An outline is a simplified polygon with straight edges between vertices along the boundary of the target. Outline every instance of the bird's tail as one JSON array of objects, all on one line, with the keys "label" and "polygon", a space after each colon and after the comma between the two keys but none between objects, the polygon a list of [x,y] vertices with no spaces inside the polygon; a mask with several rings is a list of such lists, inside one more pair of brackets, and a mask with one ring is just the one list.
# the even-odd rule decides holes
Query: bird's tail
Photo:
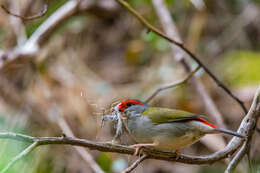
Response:
[{"label": "bird's tail", "polygon": [[242,138],[245,138],[246,136],[242,134],[235,132],[231,130],[229,130],[222,128],[216,128],[215,130],[219,132],[231,135]]}]

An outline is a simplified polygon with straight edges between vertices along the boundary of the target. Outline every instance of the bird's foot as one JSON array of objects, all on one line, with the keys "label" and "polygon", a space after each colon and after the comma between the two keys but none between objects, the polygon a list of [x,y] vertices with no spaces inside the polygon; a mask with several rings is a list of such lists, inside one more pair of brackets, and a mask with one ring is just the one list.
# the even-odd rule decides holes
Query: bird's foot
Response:
[{"label": "bird's foot", "polygon": [[152,146],[156,146],[156,144],[154,143],[146,143],[142,144],[136,144],[129,146],[136,149],[135,150],[134,156],[138,156],[136,155],[140,154],[140,151],[142,147]]},{"label": "bird's foot", "polygon": [[179,159],[181,154],[180,150],[175,150],[176,156],[176,160],[178,160]]}]

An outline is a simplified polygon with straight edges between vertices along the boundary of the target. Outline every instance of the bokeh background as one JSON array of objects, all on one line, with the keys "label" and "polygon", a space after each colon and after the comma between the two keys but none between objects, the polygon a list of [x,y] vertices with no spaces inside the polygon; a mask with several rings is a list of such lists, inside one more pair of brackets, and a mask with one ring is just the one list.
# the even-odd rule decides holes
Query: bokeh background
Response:
[{"label": "bokeh background", "polygon": [[[107,123],[104,128],[100,128],[103,113],[109,113],[111,104],[125,98],[136,98],[144,100],[158,87],[184,78],[186,74],[183,66],[172,57],[170,43],[144,28],[135,17],[112,0],[94,0],[95,5],[89,9],[69,17],[54,30],[44,43],[35,57],[18,59],[4,65],[0,70],[0,130],[17,132],[35,136],[61,136],[63,132],[61,120],[65,120],[75,135],[78,137],[96,141],[111,141],[114,134],[113,124]],[[257,86],[260,82],[260,0],[165,0],[166,5],[185,45],[197,55],[204,64],[244,102],[248,109]],[[48,1],[38,0],[7,0],[0,3],[15,13],[19,13],[24,16],[30,16],[38,13],[44,4],[48,4],[47,14],[37,19],[21,22],[0,9],[0,51],[7,51],[23,44],[38,28],[42,24],[61,7],[69,1],[63,0],[52,0]],[[53,145],[39,147],[12,167],[7,173],[84,173],[93,172],[88,165],[71,146]],[[188,83],[180,87],[162,92],[152,100],[151,104],[155,106],[183,109],[187,111],[203,114],[209,114],[206,110],[203,102],[192,84]],[[217,86],[211,78],[201,70],[195,75],[201,78],[203,84],[222,115],[225,125],[230,129],[236,130],[245,114],[239,105]],[[224,161],[209,165],[191,165],[154,160],[147,160],[132,172],[171,173],[191,172],[196,173],[222,172],[226,166]],[[105,172],[119,172],[137,158],[114,153],[104,153],[97,151],[88,151]],[[20,142],[0,139],[0,170],[12,159],[28,145]],[[127,1],[155,26],[162,28],[152,3],[148,0],[131,0]],[[253,165],[256,171],[260,169],[260,136],[256,132],[251,149]],[[208,144],[200,142],[182,151],[185,153],[197,155],[209,154],[215,151]],[[246,159],[241,162],[237,172],[246,172],[247,165]],[[220,147],[224,142],[216,140],[221,139],[227,142],[230,137],[218,138],[213,142]],[[129,143],[126,135],[121,138],[121,143]],[[189,61],[195,67],[196,63]]]}]

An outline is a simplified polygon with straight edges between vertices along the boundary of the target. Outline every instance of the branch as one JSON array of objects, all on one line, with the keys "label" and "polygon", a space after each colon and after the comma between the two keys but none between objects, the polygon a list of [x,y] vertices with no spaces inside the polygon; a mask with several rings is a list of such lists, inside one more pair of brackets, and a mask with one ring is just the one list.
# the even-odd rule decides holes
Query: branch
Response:
[{"label": "branch", "polygon": [[[182,42],[182,40],[179,34],[176,26],[168,9],[163,0],[152,0],[153,6],[159,19],[164,31],[167,35],[167,36],[180,42]],[[213,121],[214,119],[218,125],[224,128],[226,128],[226,126],[223,120],[222,116],[213,100],[207,92],[205,87],[201,81],[199,77],[196,76],[190,80],[192,84],[204,103],[204,106],[209,115],[213,117]],[[171,44],[171,49],[172,57],[177,61],[181,62],[181,64],[184,68],[187,73],[191,73],[191,64],[188,60],[187,62],[187,56],[185,52],[174,44]],[[210,148],[211,148],[215,151],[220,150],[208,144],[205,138],[201,141]],[[223,144],[225,143],[224,138],[220,136],[218,140],[221,140]],[[222,148],[224,147],[219,146]]]},{"label": "branch", "polygon": [[[250,147],[252,139],[252,136],[256,128],[256,125],[260,115],[260,106],[259,101],[260,103],[260,97],[259,95],[260,91],[260,87],[259,87],[253,101],[253,103],[249,111],[249,115],[248,115],[246,120],[245,118],[241,124],[245,121],[249,124],[248,125],[244,125],[243,129],[240,129],[244,131],[245,131],[248,136],[247,140],[245,142],[239,151],[234,157],[230,163],[225,171],[225,173],[229,173],[233,172],[238,164],[244,156],[246,154],[250,152]],[[249,166],[251,170],[251,165],[249,165]],[[249,157],[248,159],[250,159]],[[250,163],[250,160],[249,161]]]},{"label": "branch", "polygon": [[198,65],[202,67],[205,71],[216,83],[219,87],[220,87],[229,95],[235,100],[237,101],[240,106],[241,106],[245,113],[247,113],[247,110],[243,102],[232,93],[213,73],[200,61],[198,57],[194,54],[187,48],[181,43],[175,40],[170,38],[158,29],[156,28],[152,25],[135,10],[125,1],[123,0],[115,0],[123,6],[131,13],[146,27],[151,31],[155,33],[161,37],[174,44],[180,48],[188,54]]},{"label": "branch", "polygon": [[[65,136],[61,137],[34,137],[15,133],[9,132],[0,132],[0,138],[4,139],[8,138],[9,139],[17,140],[25,142],[35,144],[30,147],[26,149],[20,154],[13,159],[8,165],[12,165],[15,161],[22,157],[31,151],[35,148],[42,145],[49,145],[56,144],[77,146],[86,147],[88,148],[105,152],[113,152],[117,153],[133,155],[135,153],[135,149],[127,146],[115,144],[104,142],[96,142],[83,139],[68,137]],[[144,148],[143,151],[147,158],[152,159],[181,162],[181,163],[196,164],[210,164],[232,155],[245,141],[237,137],[233,137],[232,139],[225,148],[215,153],[203,156],[193,156],[182,154],[177,157],[175,153],[148,148]],[[260,86],[259,87],[254,98],[253,102],[249,111],[242,121],[238,130],[239,133],[244,134],[248,136],[249,141],[255,129],[256,123],[260,115],[260,106],[259,102]]]},{"label": "branch", "polygon": [[128,173],[132,171],[142,162],[147,158],[149,157],[147,155],[143,155],[137,159],[134,163],[124,170],[123,169],[122,173]]},{"label": "branch", "polygon": [[[93,7],[99,6],[104,9],[104,5],[98,1],[99,2],[97,2],[90,0],[83,1],[79,0],[72,0],[67,2],[57,10],[37,28],[27,41],[21,46],[18,46],[11,50],[5,51],[1,51],[0,49],[0,68],[1,68],[8,63],[16,59],[21,58],[28,58],[35,57],[39,51],[41,46],[47,41],[52,33],[60,26],[62,22],[66,20],[72,16],[80,12],[85,12],[83,11],[89,10]],[[109,9],[114,10],[113,7],[110,7],[106,10],[109,11]]]},{"label": "branch", "polygon": [[[90,153],[85,149],[80,147],[74,146],[74,148],[79,154],[86,162],[91,169],[96,173],[104,173],[104,172],[100,167],[95,161]],[[60,116],[57,123],[65,135],[71,137],[75,137],[73,133],[68,124],[63,117]]]},{"label": "branch", "polygon": [[43,8],[39,13],[32,16],[22,16],[18,14],[16,14],[12,12],[3,5],[1,5],[1,7],[7,14],[20,18],[22,20],[33,20],[41,17],[45,15],[47,11],[48,7],[48,5],[46,4],[44,4]]},{"label": "branch", "polygon": [[244,143],[242,147],[240,149],[236,155],[231,161],[225,171],[225,173],[229,173],[233,172],[238,163],[240,162],[243,157],[246,153],[247,147],[247,143]]},{"label": "branch", "polygon": [[199,67],[195,67],[197,68],[191,72],[183,79],[179,81],[175,82],[171,84],[170,84],[160,87],[153,92],[145,101],[145,103],[148,103],[150,101],[157,95],[162,91],[167,89],[176,87],[182,85],[188,81],[200,68],[200,66],[197,66]]}]

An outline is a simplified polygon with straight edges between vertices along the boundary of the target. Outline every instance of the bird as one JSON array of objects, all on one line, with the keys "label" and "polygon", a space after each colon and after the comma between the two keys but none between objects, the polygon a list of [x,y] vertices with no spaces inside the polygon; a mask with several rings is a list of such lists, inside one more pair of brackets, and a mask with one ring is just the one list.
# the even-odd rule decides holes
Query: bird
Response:
[{"label": "bird", "polygon": [[205,119],[203,115],[200,115],[181,110],[159,107],[153,107],[137,99],[128,99],[122,101],[114,107],[122,116],[122,117],[126,122],[125,124],[126,128],[134,139],[137,144],[132,145],[130,146],[135,148],[135,152],[134,155],[137,155],[142,147],[153,147],[158,149],[175,151],[178,156],[182,148],[189,146],[195,143],[206,134],[215,134],[222,133],[234,136],[241,138],[245,138],[245,135],[226,129],[222,128],[216,125],[212,124]]}]

